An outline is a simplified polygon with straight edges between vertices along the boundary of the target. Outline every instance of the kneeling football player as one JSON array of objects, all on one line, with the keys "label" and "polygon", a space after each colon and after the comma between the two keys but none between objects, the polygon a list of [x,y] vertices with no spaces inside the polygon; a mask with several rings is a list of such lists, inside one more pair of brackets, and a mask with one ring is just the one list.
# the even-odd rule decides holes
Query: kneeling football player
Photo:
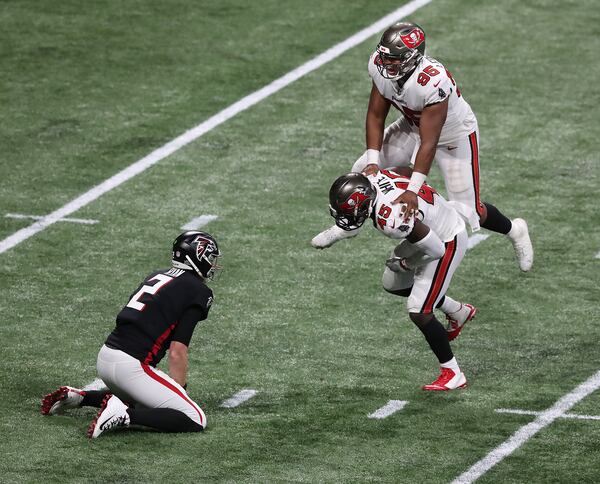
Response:
[{"label": "kneeling football player", "polygon": [[[358,173],[349,173],[338,178],[333,184],[329,192],[330,211],[338,227],[344,230],[352,231],[363,225],[367,218],[371,218],[375,227],[390,238],[401,240],[387,261],[383,277],[383,288],[390,293],[408,298],[407,304],[410,318],[421,331],[441,366],[441,374],[433,383],[423,386],[424,390],[443,391],[466,387],[466,377],[460,369],[449,343],[458,336],[466,323],[475,317],[476,309],[472,305],[459,303],[446,295],[449,284],[467,249],[468,238],[464,219],[468,220],[472,228],[479,229],[476,215],[469,208],[457,202],[448,202],[426,183],[419,190],[417,213],[407,218],[403,212],[405,205],[392,203],[405,191],[411,179],[391,170],[382,170],[369,176]],[[432,312],[436,308],[442,309],[448,320],[448,325],[445,329]]]},{"label": "kneeling football player", "polygon": [[[154,271],[146,277],[117,316],[116,326],[100,350],[97,360],[98,374],[108,388],[104,390],[86,391],[64,385],[42,399],[41,414],[52,415],[67,409],[84,406],[100,407],[99,412],[88,428],[88,437],[96,438],[106,431],[131,425],[139,425],[167,432],[195,432],[203,430],[208,425],[203,410],[187,395],[188,347],[196,324],[206,318],[213,300],[213,293],[206,284],[220,268],[217,264],[220,252],[215,239],[207,233],[190,230],[178,236],[173,245],[172,268]],[[168,351],[168,374],[155,367]]]}]

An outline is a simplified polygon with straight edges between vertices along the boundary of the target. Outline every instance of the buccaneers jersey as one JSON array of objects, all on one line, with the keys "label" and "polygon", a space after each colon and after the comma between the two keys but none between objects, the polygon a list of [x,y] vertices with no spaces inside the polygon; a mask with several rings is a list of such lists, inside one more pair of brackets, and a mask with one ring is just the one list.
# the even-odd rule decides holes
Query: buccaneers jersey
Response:
[{"label": "buccaneers jersey", "polygon": [[191,271],[173,268],[152,272],[142,283],[132,295],[128,303],[119,313],[116,320],[116,329],[107,337],[106,345],[112,348],[118,349],[149,365],[156,365],[163,357],[171,342],[176,341],[188,345],[197,322],[206,319],[213,300],[213,293],[205,284],[202,279]]},{"label": "buccaneers jersey", "polygon": [[439,144],[447,144],[455,140],[469,135],[476,129],[477,125],[475,116],[469,105],[461,95],[460,91],[453,78],[443,65],[434,59],[424,56],[408,79],[401,86],[397,81],[384,78],[377,69],[377,62],[380,62],[377,52],[370,56],[368,71],[376,87],[382,96],[392,103],[397,109],[401,111],[409,122],[414,132],[418,133],[421,113],[426,106],[441,102],[449,97],[447,117],[441,132]]},{"label": "buccaneers jersey", "polygon": [[[403,239],[410,233],[414,224],[414,219],[405,222],[403,213],[404,205],[391,203],[405,191],[411,179],[400,175],[390,170],[382,170],[375,174],[368,176],[370,182],[377,192],[377,197],[372,213],[375,227],[391,238],[398,239]],[[418,213],[417,218],[434,231],[443,242],[449,242],[460,232],[465,229],[465,223],[459,214],[446,200],[427,184],[423,184],[417,195],[418,203]]]}]

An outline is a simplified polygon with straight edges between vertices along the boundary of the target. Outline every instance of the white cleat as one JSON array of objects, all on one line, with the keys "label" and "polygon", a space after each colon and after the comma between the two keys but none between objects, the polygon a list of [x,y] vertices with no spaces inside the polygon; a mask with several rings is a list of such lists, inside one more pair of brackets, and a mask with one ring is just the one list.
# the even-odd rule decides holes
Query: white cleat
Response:
[{"label": "white cleat", "polygon": [[44,415],[53,415],[62,413],[66,409],[75,408],[79,407],[85,394],[85,391],[75,388],[67,386],[62,386],[55,391],[46,395],[42,400],[41,407],[41,413]]},{"label": "white cleat", "polygon": [[534,253],[528,230],[528,227],[526,221],[520,218],[515,218],[512,222],[512,227],[510,231],[507,235],[512,243],[517,257],[519,266],[522,271],[526,272],[530,270],[532,266],[534,257]]},{"label": "white cleat", "polygon": [[97,415],[91,423],[87,432],[89,438],[97,438],[103,433],[119,427],[127,427],[130,423],[130,418],[127,412],[127,407],[118,397],[109,394],[104,399],[101,407]]},{"label": "white cleat", "polygon": [[325,230],[317,235],[311,240],[311,244],[314,248],[321,249],[327,248],[335,243],[340,240],[353,237],[357,235],[359,231],[359,229],[348,231],[342,229],[336,225],[334,225],[329,228]]}]

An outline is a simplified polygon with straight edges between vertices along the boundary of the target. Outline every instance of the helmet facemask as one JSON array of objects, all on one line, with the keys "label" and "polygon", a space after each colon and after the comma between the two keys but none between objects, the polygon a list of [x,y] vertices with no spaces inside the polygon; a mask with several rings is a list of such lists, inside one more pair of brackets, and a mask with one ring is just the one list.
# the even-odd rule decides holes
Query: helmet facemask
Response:
[{"label": "helmet facemask", "polygon": [[381,46],[378,46],[378,57],[376,65],[381,76],[390,80],[399,80],[414,70],[422,56],[416,49],[408,49],[402,54],[398,56],[392,56],[381,51]]}]

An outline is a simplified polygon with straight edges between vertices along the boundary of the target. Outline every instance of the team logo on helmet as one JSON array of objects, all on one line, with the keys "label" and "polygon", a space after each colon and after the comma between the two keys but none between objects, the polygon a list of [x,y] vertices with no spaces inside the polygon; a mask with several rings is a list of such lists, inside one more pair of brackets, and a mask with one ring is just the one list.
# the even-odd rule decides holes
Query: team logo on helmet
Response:
[{"label": "team logo on helmet", "polygon": [[425,34],[420,28],[416,27],[407,34],[400,36],[402,41],[406,47],[413,49],[419,46],[425,39]]},{"label": "team logo on helmet", "polygon": [[362,191],[356,191],[344,202],[340,204],[340,208],[344,213],[353,212],[355,211],[356,207],[360,207],[364,202],[369,200],[369,196],[368,196]]},{"label": "team logo on helmet", "polygon": [[200,237],[197,240],[196,255],[198,260],[202,260],[201,259],[205,252],[208,246],[212,244],[210,240]]}]

